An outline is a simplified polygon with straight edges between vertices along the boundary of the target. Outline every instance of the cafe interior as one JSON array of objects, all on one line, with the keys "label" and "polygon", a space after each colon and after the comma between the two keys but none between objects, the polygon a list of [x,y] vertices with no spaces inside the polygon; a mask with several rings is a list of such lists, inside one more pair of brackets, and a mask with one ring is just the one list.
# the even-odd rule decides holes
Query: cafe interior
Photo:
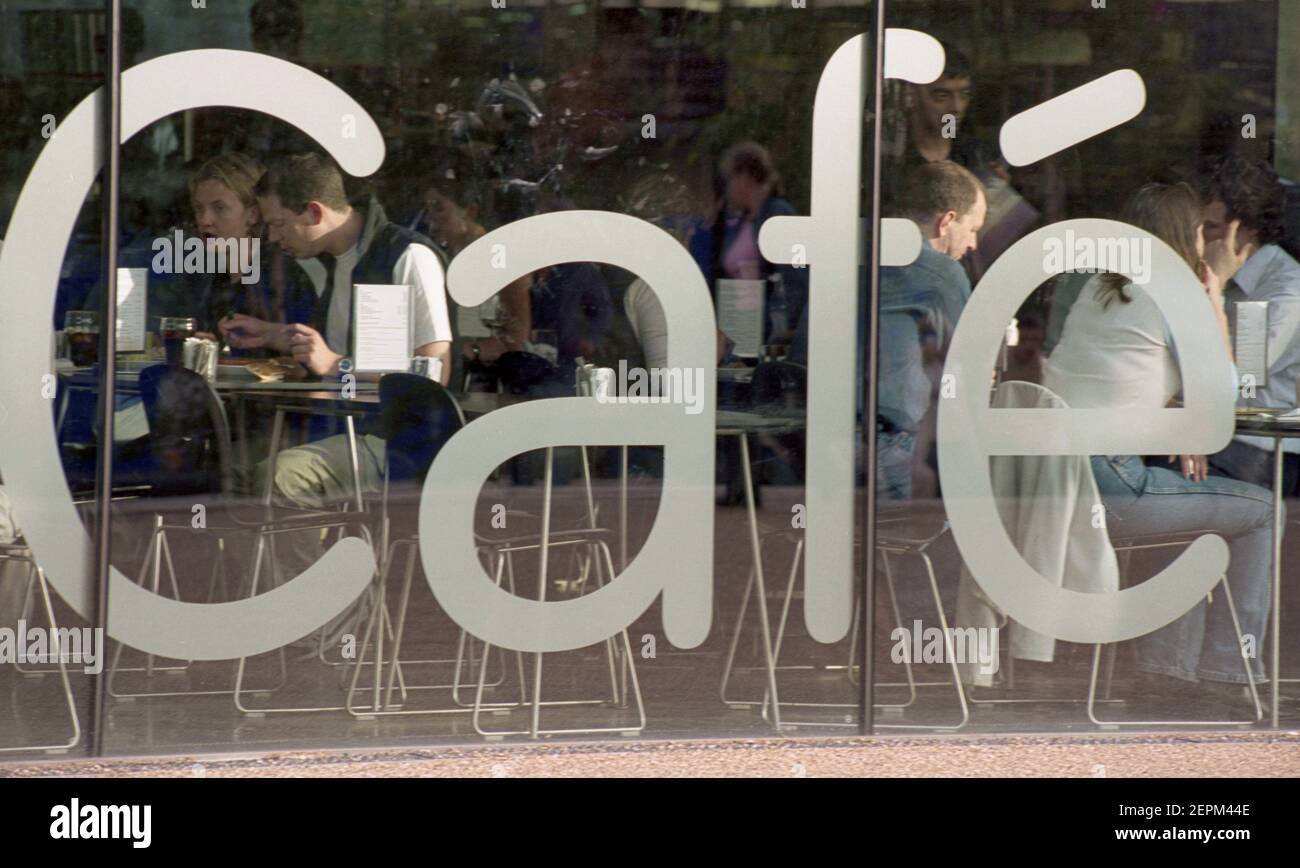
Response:
[{"label": "cafe interior", "polygon": [[[325,0],[250,0],[201,8],[150,0],[123,3],[123,131],[113,200],[91,95],[104,84],[107,25],[101,5],[68,0],[0,3],[0,366],[0,544],[0,762],[50,755],[156,755],[574,740],[1280,729],[1300,723],[1300,634],[1296,387],[1300,334],[1274,325],[1300,298],[1300,12],[1285,1],[1077,3],[1048,0],[889,0],[883,13],[891,38],[873,31],[874,4],[854,0],[531,0],[501,8],[461,2],[346,4]],[[1073,219],[1123,220],[1138,190],[1186,182],[1205,250],[1214,216],[1242,234],[1224,165],[1241,166],[1280,230],[1233,254],[1263,256],[1293,279],[1294,296],[1230,310],[1227,353],[1260,392],[1234,392],[1233,428],[1214,429],[1258,459],[1263,479],[1218,477],[1259,514],[1243,531],[1227,506],[1206,507],[1201,525],[1171,496],[1151,522],[1128,521],[1087,456],[1031,456],[1043,475],[1069,472],[1083,531],[1063,530],[1052,591],[1107,573],[1109,591],[1081,584],[1043,610],[1008,592],[975,524],[954,456],[982,448],[944,429],[956,326],[1011,280],[998,258],[1033,233]],[[1088,274],[1038,274],[979,372],[979,408],[1065,407],[1047,388],[1078,346]],[[1027,163],[1016,162],[1013,118],[1123,69],[1141,78],[1137,110]],[[857,286],[818,279],[817,257],[774,259],[774,229],[811,213],[840,177],[860,180]],[[1026,487],[1027,459],[984,445],[975,477],[1020,486],[979,507],[1022,568],[1044,573],[1043,535],[1066,489]],[[813,110],[848,85],[825,71],[851,55],[868,104],[894,44],[900,58],[942,49],[941,75],[888,77],[861,120],[860,166],[826,164]],[[946,165],[964,164],[986,212],[968,252],[930,241],[911,182],[928,162],[927,111]],[[917,313],[939,289],[888,259],[888,230],[869,216],[920,223],[917,247],[967,305],[960,319]],[[885,412],[902,359],[916,359],[910,423]],[[1148,666],[1161,640],[1193,648],[1202,665]],[[1204,590],[1175,592],[1168,569],[1192,582],[1193,563],[1222,563]],[[1224,348],[1180,355],[1188,390]],[[1204,467],[1168,465],[1188,485],[1213,485],[1214,449]],[[1249,290],[1249,258],[1222,294]],[[914,300],[892,309],[891,288],[905,284]],[[1233,665],[1206,673],[1226,642]]]}]

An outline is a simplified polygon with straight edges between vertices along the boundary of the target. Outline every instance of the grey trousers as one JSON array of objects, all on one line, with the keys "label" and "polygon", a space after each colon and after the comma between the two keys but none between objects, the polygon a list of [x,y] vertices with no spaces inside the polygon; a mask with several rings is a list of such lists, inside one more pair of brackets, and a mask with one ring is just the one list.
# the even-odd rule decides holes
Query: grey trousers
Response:
[{"label": "grey trousers", "polygon": [[[281,451],[277,456],[273,490],[275,502],[280,505],[305,509],[329,509],[354,500],[355,491],[350,465],[348,438],[344,435],[338,435]],[[322,531],[310,530],[283,534],[277,547],[281,570],[286,582],[311,566],[322,554]],[[385,440],[369,434],[358,436],[358,480],[363,494],[376,494],[381,492],[385,451]],[[269,461],[260,464],[257,474],[263,486],[271,465]]]}]

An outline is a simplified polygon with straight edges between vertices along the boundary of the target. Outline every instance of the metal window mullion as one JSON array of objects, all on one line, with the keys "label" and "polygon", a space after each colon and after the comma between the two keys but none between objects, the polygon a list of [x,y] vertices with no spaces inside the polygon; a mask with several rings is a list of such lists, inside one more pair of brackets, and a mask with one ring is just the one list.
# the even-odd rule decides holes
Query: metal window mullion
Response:
[{"label": "metal window mullion", "polygon": [[[114,432],[117,270],[118,255],[121,118],[121,45],[122,13],[121,0],[105,0],[106,28],[105,82],[101,104],[103,121],[100,146],[104,157],[101,190],[102,225],[101,236],[103,287],[100,309],[99,445],[97,451],[94,562],[96,588],[95,625],[106,636],[111,566],[111,511]],[[103,756],[106,691],[103,673],[94,678],[94,702],[90,741],[92,756]]]},{"label": "metal window mullion", "polygon": [[870,290],[867,300],[867,364],[865,412],[862,427],[862,436],[865,440],[865,504],[861,547],[863,587],[860,603],[862,639],[861,648],[861,733],[870,736],[873,730],[874,658],[874,625],[876,510],[876,444],[874,419],[876,415],[879,332],[878,328],[880,228],[881,151],[883,118],[883,88],[885,28],[885,0],[874,0],[871,42],[873,52],[870,83],[872,120],[870,151],[870,185],[866,192],[870,203],[869,239],[866,265]]}]

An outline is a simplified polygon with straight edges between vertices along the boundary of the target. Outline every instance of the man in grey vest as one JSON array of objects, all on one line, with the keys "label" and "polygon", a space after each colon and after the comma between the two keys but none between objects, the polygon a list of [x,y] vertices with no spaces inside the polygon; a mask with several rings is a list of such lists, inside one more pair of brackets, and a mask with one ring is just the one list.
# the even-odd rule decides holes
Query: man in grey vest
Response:
[{"label": "man in grey vest", "polygon": [[[221,320],[220,330],[233,347],[271,347],[290,354],[311,373],[324,377],[338,377],[352,349],[352,288],[354,284],[404,284],[413,287],[413,353],[441,361],[441,382],[449,379],[452,336],[445,286],[445,269],[433,241],[390,222],[373,199],[363,210],[348,203],[339,169],[321,155],[305,154],[289,157],[268,169],[255,188],[269,238],[295,257],[315,289],[316,303],[311,323],[271,323],[240,315]],[[273,491],[283,504],[320,510],[353,497],[347,436],[337,435],[283,451],[277,458]],[[362,492],[378,493],[382,481],[385,447],[383,439],[367,433],[358,439],[359,479]],[[285,573],[289,578],[313,563],[320,554],[320,540],[315,533],[292,533]]]}]

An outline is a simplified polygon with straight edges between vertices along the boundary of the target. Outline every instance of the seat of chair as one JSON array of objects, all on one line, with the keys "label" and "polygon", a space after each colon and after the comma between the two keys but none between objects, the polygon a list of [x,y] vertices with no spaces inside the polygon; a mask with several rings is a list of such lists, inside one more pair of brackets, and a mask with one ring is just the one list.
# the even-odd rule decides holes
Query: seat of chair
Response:
[{"label": "seat of chair", "polygon": [[[390,518],[390,540],[412,540],[418,537],[419,529],[413,512],[403,511],[394,518],[392,507],[397,504],[418,508],[423,490],[404,486],[391,488],[387,498]],[[495,535],[475,532],[475,541],[479,546],[507,547],[539,545],[541,540],[540,530],[528,533]],[[586,537],[611,535],[613,531],[607,527],[559,529],[552,527],[550,533],[552,544],[568,544]],[[540,516],[516,510],[507,510],[506,517],[540,521]],[[377,515],[382,503],[382,497],[374,496],[365,499],[375,510],[372,516]]]},{"label": "seat of chair", "polygon": [[[206,507],[202,529],[208,531],[244,531],[309,529],[326,525],[333,526],[374,521],[378,515],[353,509],[341,510],[303,508],[248,501],[224,501]],[[148,512],[164,516],[163,527],[170,529],[188,529],[192,527],[190,505],[194,498],[179,498],[184,503],[178,508],[168,508],[167,499],[139,501],[148,507]],[[172,515],[177,516],[172,522],[165,519]]]},{"label": "seat of chair", "polygon": [[1169,546],[1190,544],[1200,537],[1209,534],[1217,534],[1214,530],[1197,530],[1172,533],[1154,534],[1141,536],[1121,537],[1113,536],[1111,540],[1113,547],[1117,550],[1133,548],[1157,548]]},{"label": "seat of chair", "polygon": [[32,557],[31,548],[24,542],[16,542],[10,543],[0,543],[0,560],[30,560]]},{"label": "seat of chair", "polygon": [[946,514],[940,501],[911,501],[896,503],[878,504],[876,520],[876,535],[877,545],[912,548],[928,544],[942,535],[946,528]]}]

